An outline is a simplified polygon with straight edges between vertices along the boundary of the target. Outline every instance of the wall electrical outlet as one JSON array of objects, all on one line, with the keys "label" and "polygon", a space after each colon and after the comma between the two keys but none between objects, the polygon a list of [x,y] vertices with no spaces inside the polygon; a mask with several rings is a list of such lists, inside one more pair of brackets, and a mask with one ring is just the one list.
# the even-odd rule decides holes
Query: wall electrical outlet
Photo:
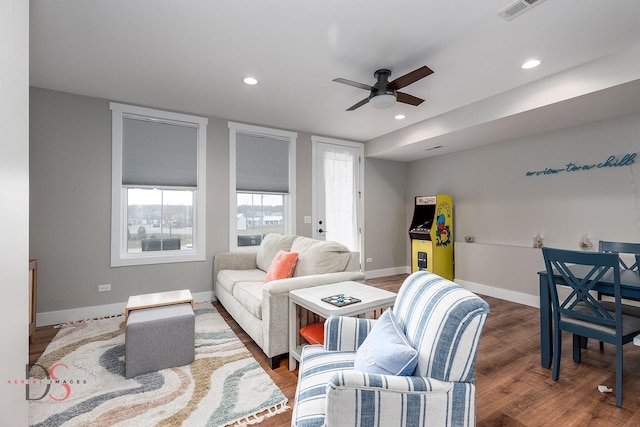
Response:
[{"label": "wall electrical outlet", "polygon": [[103,285],[98,285],[98,292],[104,292],[111,291],[111,284],[101,284]]},{"label": "wall electrical outlet", "polygon": [[372,263],[373,262],[373,258],[366,258],[366,262],[368,263]]}]

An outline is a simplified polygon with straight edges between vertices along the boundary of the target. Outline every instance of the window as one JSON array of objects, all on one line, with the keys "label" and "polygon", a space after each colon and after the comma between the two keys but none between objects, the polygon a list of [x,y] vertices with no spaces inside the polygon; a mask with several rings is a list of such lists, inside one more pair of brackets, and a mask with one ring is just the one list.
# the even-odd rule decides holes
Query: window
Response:
[{"label": "window", "polygon": [[205,260],[205,229],[206,133],[207,119],[198,117],[115,103],[111,103],[112,117],[112,219],[111,266],[117,266]]},{"label": "window", "polygon": [[244,192],[237,192],[237,222],[236,226],[237,236],[237,246],[239,247],[259,245],[263,236],[268,233],[273,233],[286,234],[284,218],[285,194],[242,193]]},{"label": "window", "polygon": [[264,235],[271,232],[283,234],[295,234],[295,145],[297,133],[288,132],[229,122],[230,134],[230,168],[231,198],[230,249],[259,246]]}]

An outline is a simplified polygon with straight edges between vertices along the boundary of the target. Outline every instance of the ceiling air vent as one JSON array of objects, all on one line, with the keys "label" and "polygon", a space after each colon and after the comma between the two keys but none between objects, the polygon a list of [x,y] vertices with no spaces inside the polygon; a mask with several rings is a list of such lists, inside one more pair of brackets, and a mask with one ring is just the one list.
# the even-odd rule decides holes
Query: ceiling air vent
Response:
[{"label": "ceiling air vent", "polygon": [[518,0],[497,14],[507,20],[511,20],[517,16],[531,9],[535,6],[543,2],[545,0]]}]

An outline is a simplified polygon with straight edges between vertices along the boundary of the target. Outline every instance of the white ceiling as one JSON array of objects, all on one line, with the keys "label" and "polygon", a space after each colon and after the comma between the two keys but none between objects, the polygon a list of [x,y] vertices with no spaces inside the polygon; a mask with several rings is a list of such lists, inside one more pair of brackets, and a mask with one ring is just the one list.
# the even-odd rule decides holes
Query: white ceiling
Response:
[{"label": "white ceiling", "polygon": [[[307,1],[297,0],[248,1],[244,0],[31,0],[30,83],[34,86],[111,100],[356,141],[366,141],[366,155],[406,161],[600,118],[640,111],[640,0],[546,0],[509,22],[497,14],[516,0],[398,0],[394,1],[340,0]],[[369,104],[349,113],[344,110],[367,96],[369,92],[331,81],[338,77],[373,85],[373,72],[380,68],[392,69],[392,79],[426,64],[435,73],[401,90],[427,100],[417,108],[399,103],[387,110],[374,110]],[[533,56],[544,61],[534,70],[520,70],[520,64]],[[249,74],[261,81],[255,88],[244,85],[241,80]],[[393,119],[399,112],[408,116],[403,122]],[[423,151],[433,145],[444,145],[441,150]]]}]

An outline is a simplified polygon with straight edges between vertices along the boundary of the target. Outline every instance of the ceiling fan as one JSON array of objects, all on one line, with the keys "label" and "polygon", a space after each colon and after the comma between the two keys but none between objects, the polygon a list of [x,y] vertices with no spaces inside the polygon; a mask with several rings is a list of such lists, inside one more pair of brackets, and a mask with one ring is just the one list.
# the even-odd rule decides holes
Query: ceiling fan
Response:
[{"label": "ceiling fan", "polygon": [[387,69],[380,69],[374,72],[377,82],[372,86],[341,78],[337,78],[332,81],[345,84],[370,91],[370,95],[366,98],[347,109],[346,111],[352,111],[362,106],[367,103],[371,103],[372,106],[379,109],[392,107],[396,101],[399,102],[416,106],[421,104],[425,100],[402,92],[398,92],[398,90],[434,73],[428,66],[423,66],[394,80],[389,82],[391,71]]}]

